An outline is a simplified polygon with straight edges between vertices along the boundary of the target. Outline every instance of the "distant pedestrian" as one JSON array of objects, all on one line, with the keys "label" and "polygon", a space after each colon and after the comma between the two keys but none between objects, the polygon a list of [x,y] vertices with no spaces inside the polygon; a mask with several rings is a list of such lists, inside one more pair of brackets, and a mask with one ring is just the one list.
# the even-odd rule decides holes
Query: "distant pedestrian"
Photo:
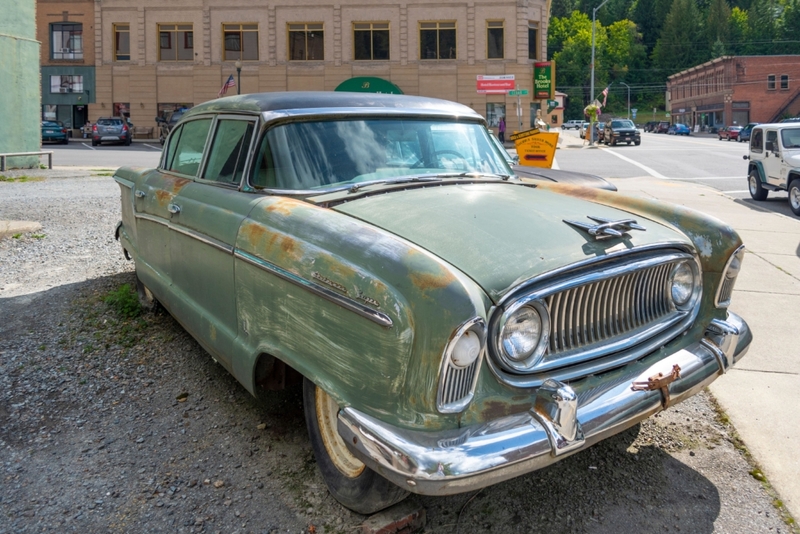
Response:
[{"label": "distant pedestrian", "polygon": [[498,124],[498,135],[499,139],[503,144],[505,141],[505,136],[506,126],[505,122],[504,117],[501,117]]}]

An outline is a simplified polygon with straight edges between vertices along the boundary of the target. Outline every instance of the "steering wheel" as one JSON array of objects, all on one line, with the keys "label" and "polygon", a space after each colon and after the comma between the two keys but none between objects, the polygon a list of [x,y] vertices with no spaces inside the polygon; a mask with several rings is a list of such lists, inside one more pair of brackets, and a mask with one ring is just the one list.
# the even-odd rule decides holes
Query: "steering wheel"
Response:
[{"label": "steering wheel", "polygon": [[435,155],[439,164],[444,167],[442,164],[444,160],[451,161],[455,161],[450,158],[440,158],[440,156],[445,155],[451,155],[460,160],[460,164],[456,164],[459,171],[460,170],[467,170],[469,166],[467,159],[461,154],[455,150],[443,149],[435,152]]}]

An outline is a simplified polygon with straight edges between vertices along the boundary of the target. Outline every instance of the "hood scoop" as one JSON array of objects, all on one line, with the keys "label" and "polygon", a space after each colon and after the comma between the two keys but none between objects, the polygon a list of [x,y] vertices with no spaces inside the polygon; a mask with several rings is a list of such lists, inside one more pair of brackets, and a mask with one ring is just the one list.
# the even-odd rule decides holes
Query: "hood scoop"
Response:
[{"label": "hood scoop", "polygon": [[613,220],[611,219],[593,216],[586,216],[597,224],[590,224],[578,221],[564,219],[563,222],[585,232],[596,239],[603,239],[613,237],[620,237],[632,230],[646,231],[646,228],[638,224],[636,220],[630,219]]}]

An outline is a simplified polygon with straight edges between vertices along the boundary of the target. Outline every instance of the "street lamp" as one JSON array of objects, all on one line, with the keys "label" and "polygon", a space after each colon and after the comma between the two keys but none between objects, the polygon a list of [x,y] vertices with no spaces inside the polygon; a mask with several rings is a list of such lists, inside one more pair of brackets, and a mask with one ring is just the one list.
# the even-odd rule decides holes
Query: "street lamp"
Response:
[{"label": "street lamp", "polygon": [[[594,84],[595,74],[595,28],[596,12],[609,0],[604,0],[600,5],[593,9],[592,16],[592,39],[591,62],[591,83],[590,88],[591,104],[593,104],[595,100]],[[591,134],[590,137],[590,144],[594,144],[595,140],[594,127],[590,125]]]},{"label": "street lamp", "polygon": [[241,60],[237,59],[235,63],[235,67],[237,72],[237,95],[241,94],[241,74],[242,64]]},{"label": "street lamp", "polygon": [[626,86],[627,90],[627,118],[630,119],[630,86],[623,82],[619,82],[623,85]]}]

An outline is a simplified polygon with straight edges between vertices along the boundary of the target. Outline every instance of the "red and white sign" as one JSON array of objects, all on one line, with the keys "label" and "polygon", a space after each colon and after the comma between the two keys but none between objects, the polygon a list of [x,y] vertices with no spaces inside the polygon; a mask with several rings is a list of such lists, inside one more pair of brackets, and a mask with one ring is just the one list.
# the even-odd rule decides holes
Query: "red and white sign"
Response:
[{"label": "red and white sign", "polygon": [[509,91],[515,89],[515,75],[477,75],[477,94],[505,94]]}]

